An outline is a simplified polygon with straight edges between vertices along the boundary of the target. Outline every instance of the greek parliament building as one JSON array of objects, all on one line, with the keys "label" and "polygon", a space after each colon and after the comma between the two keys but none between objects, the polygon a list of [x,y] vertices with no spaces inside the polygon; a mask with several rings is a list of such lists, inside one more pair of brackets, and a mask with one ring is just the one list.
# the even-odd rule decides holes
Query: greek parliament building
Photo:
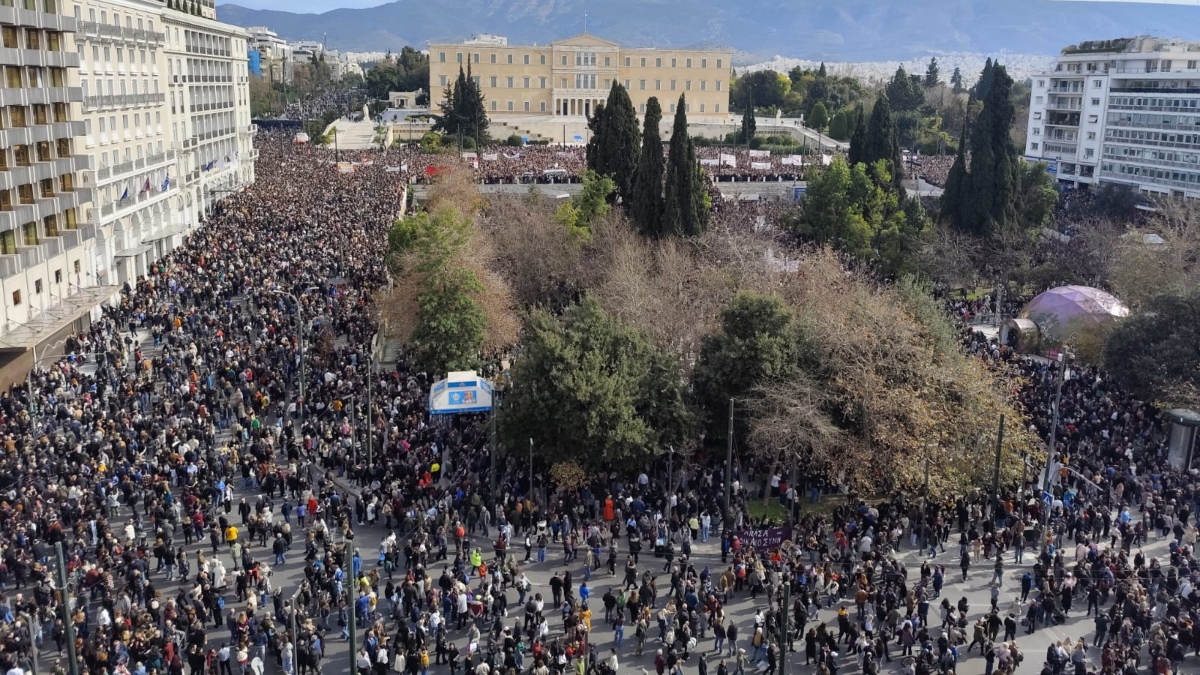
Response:
[{"label": "greek parliament building", "polygon": [[1033,76],[1025,157],[1047,162],[1061,184],[1075,189],[1109,183],[1126,185],[1148,196],[1167,195],[1200,198],[1200,42],[1142,36],[1085,42],[1063,48],[1052,70]]},{"label": "greek parliament building", "polygon": [[61,354],[65,336],[86,327],[105,303],[117,297],[124,283],[135,284],[154,261],[182,243],[222,193],[241,188],[254,180],[247,65],[247,35],[242,29],[215,21],[214,0],[197,0],[200,16],[167,7],[166,0],[0,0],[0,207],[0,387],[21,378],[37,356]]},{"label": "greek parliament building", "polygon": [[506,37],[482,36],[460,43],[430,44],[430,89],[436,102],[457,77],[460,65],[465,72],[469,63],[471,74],[481,88],[490,117],[527,115],[583,118],[606,99],[614,79],[625,86],[638,113],[644,113],[647,99],[657,96],[665,115],[672,114],[679,96],[685,93],[689,114],[727,115],[731,51],[684,49],[623,48],[615,43],[586,33],[542,46],[508,46]]}]

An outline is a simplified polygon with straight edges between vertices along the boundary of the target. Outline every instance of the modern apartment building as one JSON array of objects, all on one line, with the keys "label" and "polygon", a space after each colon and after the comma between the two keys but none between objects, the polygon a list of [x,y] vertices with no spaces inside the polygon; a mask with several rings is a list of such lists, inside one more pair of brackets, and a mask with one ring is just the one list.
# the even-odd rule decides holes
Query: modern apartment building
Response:
[{"label": "modern apartment building", "polygon": [[731,51],[710,50],[630,48],[587,34],[543,45],[510,45],[501,36],[487,36],[460,43],[430,44],[430,90],[435,103],[457,77],[460,67],[465,71],[469,64],[472,77],[480,84],[490,116],[548,115],[583,118],[606,99],[614,79],[625,86],[638,113],[644,113],[646,100],[655,95],[659,100],[665,115],[673,114],[679,95],[686,94],[689,114],[728,115],[729,84]]},{"label": "modern apartment building", "polygon": [[106,300],[147,272],[150,264],[180,243],[222,193],[238,189],[254,180],[245,31],[216,21],[212,0],[198,0],[201,17],[167,8],[165,0],[0,0],[0,31],[5,49],[0,51],[4,87],[0,89],[0,299],[5,319],[0,326],[0,381],[8,377],[11,369],[31,366],[33,349],[58,345],[65,333],[85,327]]},{"label": "modern apartment building", "polygon": [[1129,185],[1148,195],[1175,195],[1200,198],[1200,43],[1143,36],[1131,38],[1086,42],[1063,49],[1053,71],[1033,76],[1025,157],[1048,162],[1060,182],[1074,188],[1109,183]]},{"label": "modern apartment building", "polygon": [[78,57],[73,46],[76,21],[58,0],[0,0],[0,65],[3,71],[3,86],[0,90],[0,303],[4,315],[0,337],[0,369],[11,363],[31,365],[33,347],[71,328],[86,324],[90,312],[112,293],[112,288],[96,290],[105,283],[96,277],[90,253],[97,228],[85,220],[92,193],[81,174],[90,166],[83,143],[84,125],[80,116],[82,93],[78,81]]}]

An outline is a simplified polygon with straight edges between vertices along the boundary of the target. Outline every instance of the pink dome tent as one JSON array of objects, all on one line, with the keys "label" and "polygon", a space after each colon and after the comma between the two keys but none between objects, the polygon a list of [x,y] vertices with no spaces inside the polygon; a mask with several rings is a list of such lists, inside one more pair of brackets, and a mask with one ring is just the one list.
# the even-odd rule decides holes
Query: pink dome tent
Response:
[{"label": "pink dome tent", "polygon": [[1129,309],[1118,299],[1112,295],[1096,288],[1072,285],[1054,288],[1040,294],[1031,300],[1019,314],[1019,318],[1030,320],[1037,326],[1043,344],[1057,344],[1070,337],[1073,332],[1095,326],[1102,326],[1113,323],[1129,314]]}]

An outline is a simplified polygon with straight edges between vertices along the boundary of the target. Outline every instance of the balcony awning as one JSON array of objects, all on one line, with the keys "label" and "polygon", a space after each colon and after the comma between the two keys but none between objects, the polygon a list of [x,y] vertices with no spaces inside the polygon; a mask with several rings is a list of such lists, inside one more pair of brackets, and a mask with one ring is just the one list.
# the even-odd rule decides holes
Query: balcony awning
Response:
[{"label": "balcony awning", "polygon": [[20,324],[14,321],[9,323],[12,328],[0,336],[0,352],[22,352],[30,350],[61,331],[75,321],[87,315],[95,308],[112,297],[120,291],[120,286],[95,286],[81,289],[77,292],[64,298],[58,303],[50,307],[27,323]]},{"label": "balcony awning", "polygon": [[178,225],[174,226],[171,226],[147,236],[143,236],[143,241],[148,242],[156,241],[176,235],[180,235],[187,234],[188,230],[187,226]]},{"label": "balcony awning", "polygon": [[133,257],[152,250],[154,247],[146,244],[116,252],[113,257]]}]

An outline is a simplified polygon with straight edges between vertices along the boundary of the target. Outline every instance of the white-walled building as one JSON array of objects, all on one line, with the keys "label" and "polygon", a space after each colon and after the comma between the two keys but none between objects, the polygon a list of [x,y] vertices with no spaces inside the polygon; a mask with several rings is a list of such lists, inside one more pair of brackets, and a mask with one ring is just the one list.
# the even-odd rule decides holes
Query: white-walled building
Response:
[{"label": "white-walled building", "polygon": [[1200,43],[1142,36],[1133,38],[1086,42],[1063,49],[1052,72],[1033,75],[1025,157],[1048,162],[1060,181],[1074,187],[1113,183],[1128,185],[1148,194],[1200,197]]}]

